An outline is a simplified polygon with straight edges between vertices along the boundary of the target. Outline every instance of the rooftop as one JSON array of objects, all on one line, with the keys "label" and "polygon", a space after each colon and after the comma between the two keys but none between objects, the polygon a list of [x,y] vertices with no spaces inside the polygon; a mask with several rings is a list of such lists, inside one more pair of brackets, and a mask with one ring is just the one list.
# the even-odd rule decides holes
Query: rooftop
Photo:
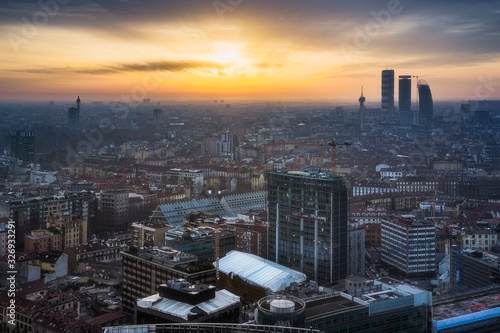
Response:
[{"label": "rooftop", "polygon": [[173,316],[187,320],[190,314],[197,313],[201,310],[207,315],[215,313],[237,304],[240,303],[240,298],[237,296],[226,290],[215,291],[215,298],[193,305],[179,301],[164,298],[157,294],[140,299],[137,302],[137,308],[151,309]]},{"label": "rooftop", "polygon": [[262,258],[255,255],[232,250],[224,257],[219,260],[219,271],[227,275],[235,275],[250,283],[270,290],[274,292],[283,290],[293,282],[302,282],[306,280],[306,275],[302,273]]}]

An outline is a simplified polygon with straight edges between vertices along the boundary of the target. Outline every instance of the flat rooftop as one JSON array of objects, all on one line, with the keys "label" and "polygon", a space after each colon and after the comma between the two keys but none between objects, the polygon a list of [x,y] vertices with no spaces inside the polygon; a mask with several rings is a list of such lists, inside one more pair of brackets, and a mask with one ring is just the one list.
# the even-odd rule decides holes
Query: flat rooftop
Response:
[{"label": "flat rooftop", "polygon": [[481,296],[470,299],[463,299],[455,301],[448,303],[438,305],[433,307],[433,319],[437,321],[474,313],[479,311],[493,308],[500,307],[500,291],[492,294],[488,295]]}]

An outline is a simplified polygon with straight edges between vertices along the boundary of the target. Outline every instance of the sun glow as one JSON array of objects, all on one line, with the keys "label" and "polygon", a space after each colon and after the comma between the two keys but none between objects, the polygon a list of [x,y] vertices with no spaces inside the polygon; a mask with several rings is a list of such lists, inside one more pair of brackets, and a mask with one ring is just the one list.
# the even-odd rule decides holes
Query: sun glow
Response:
[{"label": "sun glow", "polygon": [[226,42],[222,42],[216,44],[209,48],[209,54],[208,56],[210,60],[219,63],[223,65],[232,65],[237,64],[239,65],[247,63],[247,59],[242,53],[243,45],[239,45],[234,43]]}]

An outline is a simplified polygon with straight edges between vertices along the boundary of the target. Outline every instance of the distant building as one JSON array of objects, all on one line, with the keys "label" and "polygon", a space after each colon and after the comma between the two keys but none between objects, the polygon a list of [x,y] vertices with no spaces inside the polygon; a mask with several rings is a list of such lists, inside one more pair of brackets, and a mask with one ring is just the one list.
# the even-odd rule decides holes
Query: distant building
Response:
[{"label": "distant building", "polygon": [[163,224],[151,222],[135,222],[131,224],[132,232],[132,241],[131,245],[137,248],[142,247],[160,246],[164,246],[165,240],[165,233],[173,227],[166,224]]},{"label": "distant building", "polygon": [[469,249],[477,251],[490,251],[493,247],[497,246],[499,239],[499,235],[496,231],[488,229],[475,229],[472,233],[462,236],[462,245],[464,249]]},{"label": "distant building", "polygon": [[80,100],[79,95],[76,101],[77,105],[76,109],[75,107],[70,107],[68,110],[68,127],[73,128],[71,129],[76,129],[80,127]]},{"label": "distant building", "polygon": [[348,249],[347,190],[341,177],[318,172],[314,170],[308,171],[283,171],[279,170],[267,172],[268,186],[268,195],[269,253],[268,259],[306,274],[308,278],[322,284],[334,282],[347,277]]},{"label": "distant building", "polygon": [[55,250],[62,251],[66,248],[83,244],[87,242],[88,232],[88,221],[84,218],[78,218],[68,214],[50,214],[47,220],[47,225],[46,229],[52,233],[52,249]]},{"label": "distant building", "polygon": [[107,190],[101,193],[99,206],[100,206],[98,219],[100,232],[109,233],[125,231],[130,230],[129,211],[130,202],[129,201],[129,193],[125,190]]},{"label": "distant building", "polygon": [[35,137],[34,132],[30,131],[17,131],[15,136],[11,136],[11,156],[19,159],[23,161],[23,163],[34,162],[35,152]]},{"label": "distant building", "polygon": [[403,275],[408,278],[430,277],[434,277],[436,273],[436,261],[435,257],[436,249],[436,233],[435,226],[424,221],[419,220],[412,215],[403,215],[389,219],[383,219],[381,225],[382,263],[398,273]]},{"label": "distant building", "polygon": [[398,101],[399,105],[399,111],[402,112],[407,112],[411,111],[411,75],[400,75],[399,78],[399,97]]},{"label": "distant building", "polygon": [[424,119],[428,120],[432,120],[433,116],[433,100],[430,88],[428,84],[425,80],[419,79],[418,82],[419,106],[418,105],[419,111],[419,121]]},{"label": "distant building", "polygon": [[229,161],[234,159],[234,137],[233,133],[227,132],[220,134],[220,139],[216,144],[217,148],[217,155],[221,155],[226,157]]},{"label": "distant building", "polygon": [[67,248],[63,251],[68,255],[68,268],[70,272],[77,272],[79,273],[86,270],[83,268],[78,268],[79,264],[83,262],[119,263],[123,260],[120,252],[121,248],[119,244],[108,242],[94,242]]},{"label": "distant building", "polygon": [[387,112],[390,120],[395,120],[394,99],[394,70],[383,70],[381,80],[381,110]]},{"label": "distant building", "polygon": [[87,235],[92,233],[97,212],[97,200],[94,194],[90,192],[80,192],[76,193],[68,192],[63,195],[46,196],[42,196],[25,199],[15,199],[0,203],[0,216],[5,216],[16,221],[16,245],[19,249],[24,247],[24,235],[29,233],[33,230],[38,230],[45,229],[50,215],[54,215],[67,213],[73,216],[86,219],[88,227]]},{"label": "distant building", "polygon": [[266,224],[258,223],[246,223],[242,221],[230,225],[235,231],[236,245],[235,250],[242,252],[253,254],[263,258],[267,258],[267,243],[268,229]]}]

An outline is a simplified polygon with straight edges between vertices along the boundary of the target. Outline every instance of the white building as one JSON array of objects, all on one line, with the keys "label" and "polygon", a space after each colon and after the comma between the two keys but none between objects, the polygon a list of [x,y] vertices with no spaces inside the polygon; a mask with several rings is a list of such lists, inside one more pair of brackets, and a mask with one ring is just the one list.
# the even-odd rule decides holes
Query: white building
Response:
[{"label": "white building", "polygon": [[418,220],[412,215],[402,215],[389,219],[383,219],[381,225],[382,263],[391,267],[400,273],[410,278],[419,277],[433,277],[436,272],[436,262],[435,258],[436,246],[435,240],[436,234],[435,226],[424,221]]}]

